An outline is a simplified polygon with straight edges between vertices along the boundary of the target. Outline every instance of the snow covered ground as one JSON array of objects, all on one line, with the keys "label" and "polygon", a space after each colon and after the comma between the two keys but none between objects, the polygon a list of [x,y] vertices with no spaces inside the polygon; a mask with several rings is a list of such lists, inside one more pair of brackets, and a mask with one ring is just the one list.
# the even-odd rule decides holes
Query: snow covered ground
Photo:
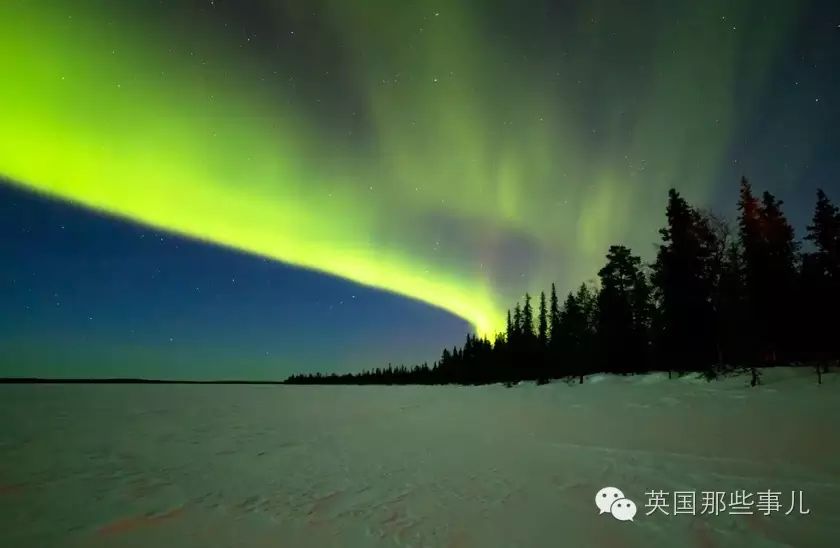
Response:
[{"label": "snow covered ground", "polygon": [[[811,370],[768,370],[763,386],[750,390],[746,375],[710,383],[690,378],[668,380],[667,375],[589,378],[583,386],[566,384],[471,387],[332,387],[132,385],[0,385],[0,547],[306,547],[355,546],[506,547],[837,546],[840,520],[840,374],[830,373],[819,387]],[[767,516],[755,509],[753,515],[683,515],[646,514],[651,490],[697,492],[697,514],[704,491],[745,492],[779,491],[781,509]],[[619,487],[639,508],[634,521],[623,522],[596,511],[594,494],[605,485]],[[805,516],[797,508],[787,516],[792,491],[802,491]]]}]

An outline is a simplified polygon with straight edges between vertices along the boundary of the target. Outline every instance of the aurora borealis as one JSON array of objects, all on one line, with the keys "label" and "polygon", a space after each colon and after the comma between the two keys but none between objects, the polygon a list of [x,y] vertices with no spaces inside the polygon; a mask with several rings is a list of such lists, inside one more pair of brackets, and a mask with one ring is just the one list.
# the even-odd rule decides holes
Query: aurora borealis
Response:
[{"label": "aurora borealis", "polygon": [[[0,175],[19,186],[159,230],[224,246],[422,301],[466,319],[481,333],[491,334],[503,325],[504,311],[526,291],[537,292],[555,280],[563,291],[595,275],[609,244],[621,241],[646,255],[655,239],[667,188],[675,185],[693,202],[711,206],[731,203],[737,177],[745,172],[795,205],[812,199],[795,191],[803,177],[839,175],[831,128],[836,121],[837,77],[830,73],[840,37],[836,6],[818,2],[532,2],[431,2],[251,1],[77,2],[5,0],[0,9]],[[804,219],[804,210],[790,212],[795,221]]]}]

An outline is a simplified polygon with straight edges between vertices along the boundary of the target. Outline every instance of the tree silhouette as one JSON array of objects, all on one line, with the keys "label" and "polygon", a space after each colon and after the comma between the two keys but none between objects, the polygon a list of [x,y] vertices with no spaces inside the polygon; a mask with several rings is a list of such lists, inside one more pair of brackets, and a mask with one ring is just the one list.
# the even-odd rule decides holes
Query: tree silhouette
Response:
[{"label": "tree silhouette", "polygon": [[555,339],[558,333],[560,320],[560,309],[555,284],[551,283],[551,289],[549,313],[549,329],[550,345],[553,352],[556,352],[556,348]]},{"label": "tree silhouette", "polygon": [[716,333],[718,361],[718,367],[726,364],[743,363],[749,356],[749,346],[745,343],[751,335],[748,325],[749,317],[746,299],[746,293],[742,252],[737,242],[730,242],[724,249],[717,278],[714,298],[715,302]]},{"label": "tree silhouette", "polygon": [[522,318],[521,331],[524,341],[529,345],[532,343],[535,336],[534,331],[533,309],[531,303],[531,296],[526,292],[524,304],[522,310]]},{"label": "tree silhouette", "polygon": [[538,316],[538,323],[537,336],[539,345],[541,350],[547,348],[548,338],[548,329],[547,312],[545,291],[540,293],[540,298]]},{"label": "tree silhouette", "polygon": [[648,369],[648,338],[652,308],[650,301],[650,289],[641,266],[641,258],[633,255],[628,247],[620,246],[610,246],[607,256],[607,263],[599,272],[601,283],[601,289],[598,295],[598,322],[597,329],[603,370],[621,373]]},{"label": "tree silhouette", "polygon": [[555,336],[557,345],[561,350],[561,360],[566,366],[569,373],[579,376],[581,384],[584,376],[589,369],[585,361],[586,357],[581,343],[586,325],[586,318],[573,293],[569,293],[564,302],[559,315],[558,328]]},{"label": "tree silhouette", "polygon": [[738,208],[740,214],[738,219],[739,233],[742,250],[745,309],[747,322],[742,330],[742,341],[745,352],[745,358],[751,362],[757,361],[762,353],[762,329],[759,324],[761,313],[761,301],[764,297],[763,292],[764,276],[762,271],[764,267],[763,247],[759,201],[753,194],[751,185],[746,178],[742,177],[740,186]]},{"label": "tree silhouette", "polygon": [[578,377],[580,384],[586,374],[593,372],[596,368],[592,362],[594,355],[594,315],[595,297],[583,283],[576,293],[568,294],[559,313],[557,336],[557,343],[561,351],[561,362],[565,367],[565,373]]},{"label": "tree silhouette", "polygon": [[517,301],[514,310],[513,336],[511,339],[511,344],[518,347],[523,338],[524,329],[523,328],[523,316],[522,309]]},{"label": "tree silhouette", "polygon": [[667,226],[659,230],[664,243],[659,248],[653,271],[653,281],[656,287],[659,303],[659,358],[679,369],[697,369],[712,362],[715,356],[715,333],[713,300],[715,251],[717,251],[716,238],[707,218],[688,205],[675,189],[670,189],[666,211]]},{"label": "tree silhouette", "polygon": [[792,227],[782,211],[782,202],[766,191],[757,199],[747,178],[741,178],[736,233],[725,220],[690,206],[674,188],[668,194],[665,223],[654,263],[648,267],[624,245],[610,246],[596,286],[582,285],[567,295],[561,306],[555,284],[551,284],[550,297],[540,291],[536,330],[530,293],[507,314],[505,331],[491,340],[468,333],[462,346],[444,349],[438,362],[410,367],[390,365],[354,374],[291,375],[285,382],[307,384],[480,384],[569,377],[582,383],[586,375],[594,372],[637,373],[656,367],[670,371],[699,371],[711,378],[725,367],[745,366],[751,369],[751,385],[760,384],[762,363],[807,361],[816,367],[819,383],[828,361],[840,357],[840,254],[840,211],[820,189],[814,213],[805,238],[812,247],[800,256]]},{"label": "tree silhouette", "polygon": [[506,341],[511,342],[515,339],[515,335],[516,331],[515,324],[512,322],[510,310],[507,311],[506,328]]},{"label": "tree silhouette", "polygon": [[[578,351],[581,362],[578,375],[594,372],[597,353],[596,348],[597,320],[598,316],[597,293],[583,282],[579,287],[575,295],[575,300],[580,312],[580,325],[577,337]],[[583,382],[581,376],[579,382]]]},{"label": "tree silhouette", "polygon": [[768,192],[763,192],[762,205],[760,214],[763,237],[764,265],[762,280],[760,287],[759,309],[763,319],[763,341],[770,354],[769,359],[774,362],[779,358],[790,359],[795,355],[796,331],[795,316],[797,312],[796,282],[797,278],[797,256],[798,246],[794,238],[794,231],[781,210],[782,202]]},{"label": "tree silhouette", "polygon": [[[807,345],[809,357],[823,362],[837,358],[840,354],[838,311],[840,306],[840,210],[833,205],[825,193],[821,189],[817,191],[817,201],[811,224],[807,226],[805,239],[814,246],[813,252],[805,253],[802,258],[801,287],[800,294],[804,309],[801,314],[804,321],[803,344]],[[817,364],[817,368],[820,378],[822,365]]]}]

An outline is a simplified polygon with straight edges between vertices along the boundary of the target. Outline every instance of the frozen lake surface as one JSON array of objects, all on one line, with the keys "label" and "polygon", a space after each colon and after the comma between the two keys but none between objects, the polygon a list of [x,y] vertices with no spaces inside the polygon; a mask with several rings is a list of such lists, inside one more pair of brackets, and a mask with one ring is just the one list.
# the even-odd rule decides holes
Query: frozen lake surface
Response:
[{"label": "frozen lake surface", "polygon": [[[763,386],[750,390],[745,376],[709,383],[689,378],[668,380],[666,375],[589,378],[584,385],[452,387],[333,387],[202,385],[0,385],[0,547],[339,547],[351,546],[508,547],[837,546],[840,517],[840,375],[832,372],[819,387],[812,370],[768,370]],[[736,492],[780,491],[781,510],[767,516],[755,509],[751,515],[668,515],[646,508],[651,490],[697,492],[697,514],[702,491]],[[604,486],[618,486],[639,507],[634,522],[622,522],[595,510],[595,493]],[[787,516],[792,492],[801,492],[806,516],[797,507]]]}]

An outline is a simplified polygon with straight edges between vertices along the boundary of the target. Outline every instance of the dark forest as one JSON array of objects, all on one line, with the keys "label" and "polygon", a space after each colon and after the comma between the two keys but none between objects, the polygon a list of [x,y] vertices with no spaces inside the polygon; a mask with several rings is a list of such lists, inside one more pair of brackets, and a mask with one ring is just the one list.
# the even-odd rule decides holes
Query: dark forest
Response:
[{"label": "dark forest", "polygon": [[813,367],[818,379],[840,355],[838,308],[840,304],[840,212],[821,189],[817,191],[814,213],[802,242],[798,240],[782,209],[783,202],[767,191],[758,196],[746,178],[741,178],[736,223],[690,205],[675,189],[670,189],[655,260],[649,265],[623,245],[610,246],[596,283],[584,284],[560,299],[554,285],[535,298],[528,294],[508,312],[506,332],[497,334],[494,340],[468,335],[462,346],[444,350],[438,362],[378,368],[353,374],[292,375],[285,382],[291,384],[478,384],[559,379],[582,383],[587,375],[595,373],[629,374],[658,371],[680,374],[699,371],[711,379],[731,371],[749,368],[752,386],[761,383],[761,367],[785,364]]}]

